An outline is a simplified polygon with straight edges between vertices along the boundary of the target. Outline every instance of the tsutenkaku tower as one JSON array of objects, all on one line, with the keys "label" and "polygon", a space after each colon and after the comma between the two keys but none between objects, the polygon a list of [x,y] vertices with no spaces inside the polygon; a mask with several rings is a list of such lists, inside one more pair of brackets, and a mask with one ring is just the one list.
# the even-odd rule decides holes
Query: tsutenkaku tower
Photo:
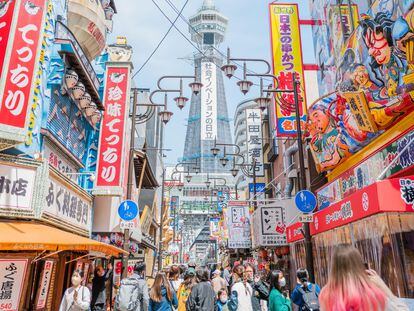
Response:
[{"label": "tsutenkaku tower", "polygon": [[219,143],[232,143],[229,119],[222,73],[220,69],[223,62],[223,54],[218,51],[218,47],[224,40],[228,23],[228,19],[223,15],[219,11],[215,6],[213,0],[204,0],[203,4],[196,14],[189,19],[191,25],[189,28],[192,40],[203,53],[197,52],[194,57],[194,62],[198,69],[197,72],[199,78],[203,85],[202,91],[197,95],[192,95],[188,123],[183,160],[186,161],[193,161],[197,160],[201,165],[201,173],[229,173],[229,167],[224,167],[219,163],[218,159],[212,156],[211,149],[214,144],[215,137]]}]

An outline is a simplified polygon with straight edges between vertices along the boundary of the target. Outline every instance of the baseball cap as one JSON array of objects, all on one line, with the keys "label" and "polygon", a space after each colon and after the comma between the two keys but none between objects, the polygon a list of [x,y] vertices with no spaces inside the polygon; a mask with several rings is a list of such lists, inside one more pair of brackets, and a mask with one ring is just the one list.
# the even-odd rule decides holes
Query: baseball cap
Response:
[{"label": "baseball cap", "polygon": [[185,275],[189,275],[194,276],[196,275],[195,269],[191,267],[190,268],[189,267],[185,273]]}]

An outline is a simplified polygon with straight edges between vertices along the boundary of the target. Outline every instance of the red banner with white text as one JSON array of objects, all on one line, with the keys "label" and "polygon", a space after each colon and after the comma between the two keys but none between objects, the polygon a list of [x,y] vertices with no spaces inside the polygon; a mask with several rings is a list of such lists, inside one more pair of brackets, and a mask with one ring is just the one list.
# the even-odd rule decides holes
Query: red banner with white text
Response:
[{"label": "red banner with white text", "polygon": [[124,168],[126,156],[124,147],[127,142],[125,137],[126,125],[129,109],[129,90],[130,66],[124,66],[108,65],[106,71],[106,75],[104,95],[104,102],[105,112],[101,124],[101,128],[99,148],[97,168],[97,172],[96,187],[122,187],[122,180],[124,172]]}]

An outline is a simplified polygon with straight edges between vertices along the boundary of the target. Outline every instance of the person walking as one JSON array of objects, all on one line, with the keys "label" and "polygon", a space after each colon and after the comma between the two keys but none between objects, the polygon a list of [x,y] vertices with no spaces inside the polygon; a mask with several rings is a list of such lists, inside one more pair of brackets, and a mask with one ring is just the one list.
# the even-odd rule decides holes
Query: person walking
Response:
[{"label": "person walking", "polygon": [[175,310],[178,306],[178,302],[176,294],[171,285],[164,272],[158,272],[155,278],[154,283],[151,289],[150,294],[150,299],[148,311],[170,311]]},{"label": "person walking", "polygon": [[249,283],[253,290],[252,299],[252,306],[253,310],[261,310],[261,300],[267,301],[269,296],[269,290],[265,283],[261,280],[260,276],[256,275],[256,272],[254,266],[250,264],[245,264],[245,271],[248,284]]},{"label": "person walking", "polygon": [[292,293],[291,298],[292,302],[300,308],[298,309],[302,311],[313,310],[320,310],[319,299],[318,299],[320,292],[320,287],[316,284],[309,282],[309,275],[307,270],[303,268],[299,268],[296,273],[297,279],[297,284]]},{"label": "person walking", "polygon": [[273,270],[270,274],[270,289],[269,302],[268,307],[269,311],[292,311],[291,300],[282,293],[283,289],[286,285],[286,280],[284,277],[282,272],[278,270]]},{"label": "person walking", "polygon": [[182,283],[182,279],[180,277],[180,269],[178,265],[172,265],[170,268],[169,273],[168,275],[171,286],[175,293],[177,293],[178,290],[181,283]]},{"label": "person walking", "polygon": [[180,285],[177,295],[178,301],[178,311],[186,311],[186,303],[191,293],[192,287],[196,284],[196,280],[195,271],[193,268],[189,268],[186,272],[184,276],[184,280]]},{"label": "person walking", "polygon": [[231,287],[231,282],[230,284],[231,278],[231,268],[230,264],[227,264],[224,269],[223,272],[223,277],[227,283],[228,288],[230,285]]},{"label": "person walking", "polygon": [[107,281],[111,279],[112,275],[112,267],[111,263],[109,263],[106,271],[100,264],[95,268],[94,275],[92,282],[92,290],[91,311],[106,311],[106,287]]},{"label": "person walking", "polygon": [[401,302],[398,298],[394,296],[389,288],[385,284],[375,271],[371,270],[366,270],[364,264],[362,257],[358,250],[353,245],[340,245],[335,248],[332,258],[330,272],[327,284],[323,288],[319,296],[321,311],[347,311],[352,310],[369,311],[373,310],[378,311],[408,311],[408,307]]},{"label": "person walking", "polygon": [[244,311],[253,311],[252,302],[253,289],[247,281],[245,273],[245,269],[243,265],[239,265],[234,267],[233,272],[233,284],[231,288],[231,295],[229,303],[229,307],[231,310]]},{"label": "person walking", "polygon": [[142,263],[136,263],[134,267],[134,272],[132,276],[122,280],[118,293],[115,299],[115,305],[114,307],[115,311],[148,311],[149,302],[148,287],[145,279],[145,275],[146,267],[145,263],[141,262]]},{"label": "person walking", "polygon": [[209,269],[200,267],[196,271],[196,275],[198,283],[192,287],[191,293],[186,303],[186,311],[215,311],[215,306],[216,296],[214,291],[209,281]]},{"label": "person walking", "polygon": [[220,270],[215,270],[212,275],[211,285],[213,286],[213,289],[216,295],[217,295],[219,291],[223,288],[227,286],[227,284],[225,280],[219,275],[221,274]]},{"label": "person walking", "polygon": [[63,296],[59,309],[59,311],[78,311],[89,310],[90,306],[91,297],[89,289],[85,286],[82,286],[81,284],[84,277],[84,273],[83,270],[75,270],[72,275],[71,282],[72,286],[66,290]]}]

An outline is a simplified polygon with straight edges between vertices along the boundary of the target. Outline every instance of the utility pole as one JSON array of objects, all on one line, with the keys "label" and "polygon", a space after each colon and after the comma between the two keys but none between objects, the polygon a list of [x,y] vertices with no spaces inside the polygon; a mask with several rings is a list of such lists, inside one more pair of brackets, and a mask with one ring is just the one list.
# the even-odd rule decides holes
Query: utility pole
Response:
[{"label": "utility pole", "polygon": [[[306,190],[307,186],[306,179],[306,174],[304,154],[303,150],[302,135],[301,122],[299,102],[299,96],[298,89],[300,82],[296,78],[295,74],[293,74],[293,88],[295,104],[296,129],[297,131],[297,140],[299,156],[300,169],[299,184],[299,190]],[[312,246],[310,230],[310,223],[303,223],[304,230],[305,242],[306,264],[309,274],[311,282],[314,282],[314,266]]]},{"label": "utility pole", "polygon": [[[132,196],[132,192],[134,171],[134,156],[135,148],[134,150],[135,136],[135,125],[136,125],[135,121],[137,105],[137,90],[133,88],[133,105],[131,122],[130,143],[128,171],[127,196],[127,200],[131,200]],[[126,228],[128,229],[124,229],[124,242],[123,247],[125,251],[129,252],[130,229]],[[124,255],[123,260],[123,268],[122,277],[125,278],[127,277],[128,269],[128,255]]]},{"label": "utility pole", "polygon": [[[163,246],[162,242],[163,234],[163,219],[165,204],[165,180],[166,170],[164,164],[163,154],[164,136],[164,122],[161,122],[160,153],[163,168],[162,179],[161,201],[160,214],[160,218],[159,239],[158,260],[158,271],[160,272],[162,269],[162,264]],[[167,95],[165,92],[165,103],[167,100]]]}]

